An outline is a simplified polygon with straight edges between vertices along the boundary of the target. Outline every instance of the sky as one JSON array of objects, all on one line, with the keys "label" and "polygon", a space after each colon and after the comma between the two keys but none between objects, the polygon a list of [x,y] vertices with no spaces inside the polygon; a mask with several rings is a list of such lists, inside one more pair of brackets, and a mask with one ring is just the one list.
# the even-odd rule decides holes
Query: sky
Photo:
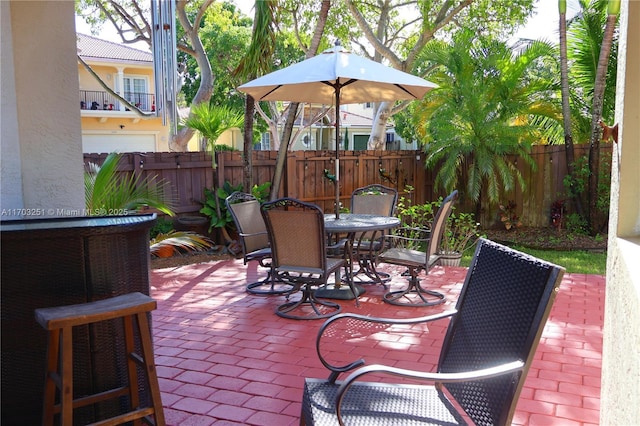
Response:
[{"label": "sky", "polygon": [[[536,12],[522,29],[518,31],[513,41],[519,38],[538,39],[544,39],[554,43],[558,43],[558,0],[536,0]],[[253,18],[253,7],[255,0],[233,0],[243,13]],[[100,36],[107,40],[116,42],[120,42],[119,37],[111,27],[111,24],[105,23],[103,26],[103,30]],[[579,7],[578,0],[567,0],[567,15],[570,19],[576,13]],[[86,34],[91,34],[88,26],[80,19],[76,19],[76,25],[77,31]],[[148,50],[145,43],[131,46],[144,50]],[[495,0],[498,1],[511,1],[509,0]]]}]

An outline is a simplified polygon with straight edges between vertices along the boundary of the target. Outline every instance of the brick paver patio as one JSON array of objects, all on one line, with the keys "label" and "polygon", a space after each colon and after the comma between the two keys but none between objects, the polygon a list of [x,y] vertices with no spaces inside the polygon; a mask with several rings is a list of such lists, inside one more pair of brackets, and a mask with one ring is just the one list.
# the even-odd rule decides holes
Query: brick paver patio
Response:
[{"label": "brick paver patio", "polygon": [[[315,336],[323,320],[299,321],[280,318],[274,314],[274,308],[285,300],[283,296],[254,296],[243,291],[245,284],[265,275],[265,270],[254,263],[244,266],[242,260],[226,260],[151,271],[152,296],[158,300],[158,308],[153,314],[154,345],[166,418],[169,425],[296,425],[299,421],[300,404],[304,376],[324,378],[329,374],[319,361],[315,349]],[[605,280],[601,275],[567,274],[564,278],[516,410],[513,425],[597,425],[599,420],[601,359]],[[367,341],[366,346],[341,345],[338,350],[361,352],[367,363],[386,362],[400,367],[430,369],[435,366],[447,321],[404,330],[400,339],[397,334]],[[437,307],[415,308],[392,306],[381,301],[381,286],[368,286],[358,309],[352,301],[340,301],[344,311],[387,317],[412,317],[432,314],[453,306],[466,274],[466,268],[435,267],[427,277],[428,287],[438,289],[447,295],[447,302]],[[400,288],[406,282],[394,270],[392,286]]]}]

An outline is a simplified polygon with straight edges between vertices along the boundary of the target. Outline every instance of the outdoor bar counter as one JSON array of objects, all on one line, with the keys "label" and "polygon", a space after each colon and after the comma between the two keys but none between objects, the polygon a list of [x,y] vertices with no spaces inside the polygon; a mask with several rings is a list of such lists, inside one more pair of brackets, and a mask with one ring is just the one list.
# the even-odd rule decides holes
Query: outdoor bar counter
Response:
[{"label": "outdoor bar counter", "polygon": [[[46,332],[34,320],[34,310],[38,308],[81,303],[99,300],[131,292],[149,293],[149,232],[156,220],[156,214],[141,215],[14,220],[0,222],[1,298],[1,425],[33,425],[41,423],[44,377],[46,369]],[[75,328],[73,336],[74,354],[74,395],[81,395],[116,387],[127,374],[123,356],[115,357],[116,349],[124,346],[122,326],[104,322],[88,326]],[[101,403],[97,408],[85,407],[74,411],[81,422],[88,423],[105,413],[120,412],[119,401]]]}]

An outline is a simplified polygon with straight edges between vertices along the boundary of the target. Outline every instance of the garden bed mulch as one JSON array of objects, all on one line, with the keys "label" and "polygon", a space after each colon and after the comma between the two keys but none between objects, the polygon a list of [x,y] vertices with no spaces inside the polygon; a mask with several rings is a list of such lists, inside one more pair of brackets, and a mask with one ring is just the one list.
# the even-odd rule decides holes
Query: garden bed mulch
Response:
[{"label": "garden bed mulch", "polygon": [[[570,234],[565,230],[558,231],[554,228],[534,228],[522,227],[517,229],[507,230],[483,230],[481,234],[494,241],[510,246],[515,245],[544,250],[578,250],[604,252],[607,248],[607,239],[606,235],[595,238],[591,236]],[[166,258],[151,258],[151,269],[159,269],[175,267],[190,264],[229,259],[237,257],[230,254],[222,245],[208,252],[187,253]]]},{"label": "garden bed mulch", "polygon": [[605,252],[607,248],[607,235],[601,235],[597,237],[593,237],[586,235],[571,234],[565,230],[557,230],[551,227],[543,228],[536,228],[523,227],[510,230],[484,230],[480,232],[492,240],[507,245],[515,245],[522,246],[534,249],[549,250],[559,250],[568,251],[575,250]]}]

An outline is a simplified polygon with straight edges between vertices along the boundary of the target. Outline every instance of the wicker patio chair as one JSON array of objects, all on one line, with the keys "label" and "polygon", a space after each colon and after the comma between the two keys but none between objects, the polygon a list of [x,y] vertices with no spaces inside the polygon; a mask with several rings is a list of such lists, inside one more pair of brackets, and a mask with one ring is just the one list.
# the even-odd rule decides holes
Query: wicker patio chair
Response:
[{"label": "wicker patio chair", "polygon": [[320,300],[315,297],[315,287],[322,285],[326,286],[329,278],[333,274],[340,281],[340,268],[345,270],[344,276],[358,303],[357,296],[351,277],[350,249],[348,240],[340,258],[328,258],[323,212],[318,206],[290,198],[283,198],[262,204],[261,209],[267,228],[272,251],[273,270],[277,279],[301,285],[302,293],[300,300],[285,303],[277,307],[276,312],[281,317],[296,319],[310,319],[327,318],[340,312],[341,308],[338,304],[324,300]]},{"label": "wicker patio chair", "polygon": [[277,280],[272,270],[271,255],[267,230],[260,209],[260,204],[254,196],[245,192],[235,191],[225,199],[226,206],[232,217],[236,226],[241,244],[243,253],[244,264],[253,261],[258,261],[261,267],[268,268],[267,277],[263,280],[247,284],[246,291],[252,294],[265,295],[288,294],[296,290],[294,285]]},{"label": "wicker patio chair", "polygon": [[[408,285],[405,289],[387,292],[383,297],[384,301],[397,305],[421,307],[436,305],[444,302],[444,295],[436,291],[423,288],[417,276],[424,270],[427,275],[431,267],[437,263],[440,257],[438,250],[444,231],[447,220],[451,212],[454,203],[458,197],[458,192],[454,191],[445,198],[435,216],[430,230],[421,230],[427,235],[420,240],[426,245],[426,251],[398,246],[387,249],[378,256],[378,261],[407,267]],[[388,238],[392,240],[406,240],[411,238],[400,235],[389,235]]]},{"label": "wicker patio chair", "polygon": [[[355,314],[341,314],[326,321],[321,328],[317,340],[317,350],[321,361],[331,372],[328,380],[306,379],[302,403],[301,425],[361,424],[366,425],[412,425],[416,424],[447,425],[465,424],[465,420],[480,425],[509,425],[541,335],[564,273],[562,268],[487,240],[480,239],[454,310],[420,318],[402,319],[373,318]],[[342,359],[343,366],[333,366],[322,356],[321,347],[331,348],[333,342],[324,342],[345,336],[360,341],[366,338],[364,332],[402,324],[404,328],[445,318],[449,321],[435,372],[414,370],[383,365],[362,366],[365,360]],[[342,381],[336,381],[338,374],[354,370]],[[371,373],[375,382],[360,381]],[[402,377],[402,384],[393,383],[393,377]]]},{"label": "wicker patio chair", "polygon": [[[384,247],[384,232],[367,232],[355,234],[353,251],[354,263],[357,261],[359,268],[354,274],[354,278],[360,275],[364,275],[369,279],[359,279],[358,283],[379,283],[384,284],[390,280],[390,274],[376,270],[377,257]],[[398,195],[397,189],[387,187],[379,184],[373,184],[367,186],[355,189],[351,196],[351,213],[358,214],[370,214],[382,216],[394,216]]]}]

